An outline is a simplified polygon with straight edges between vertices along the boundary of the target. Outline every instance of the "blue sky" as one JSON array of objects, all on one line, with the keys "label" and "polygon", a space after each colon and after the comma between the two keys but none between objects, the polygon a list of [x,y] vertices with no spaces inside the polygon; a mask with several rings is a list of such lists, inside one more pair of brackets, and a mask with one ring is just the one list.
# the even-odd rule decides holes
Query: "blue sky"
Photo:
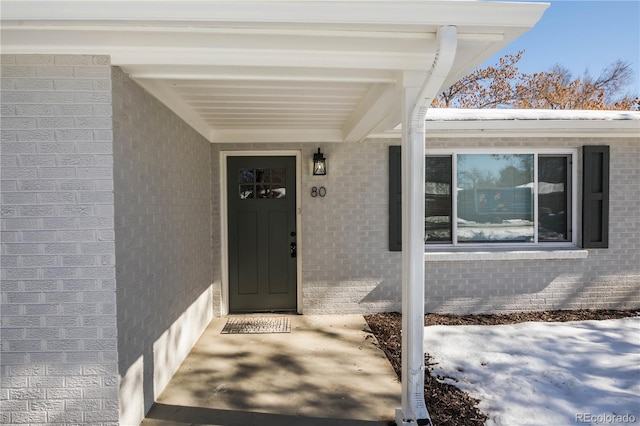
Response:
[{"label": "blue sky", "polygon": [[[535,0],[550,3],[550,5],[537,25],[531,30],[512,43],[509,47],[483,65],[495,64],[500,57],[507,53],[516,53],[520,50],[526,50],[519,64],[520,71],[528,73],[547,70],[556,63],[570,70],[575,78],[588,70],[590,75],[598,77],[603,69],[620,58],[632,64],[635,74],[632,84],[626,90],[631,93],[640,94],[640,0]],[[534,1],[532,0],[515,0],[519,1]]]}]

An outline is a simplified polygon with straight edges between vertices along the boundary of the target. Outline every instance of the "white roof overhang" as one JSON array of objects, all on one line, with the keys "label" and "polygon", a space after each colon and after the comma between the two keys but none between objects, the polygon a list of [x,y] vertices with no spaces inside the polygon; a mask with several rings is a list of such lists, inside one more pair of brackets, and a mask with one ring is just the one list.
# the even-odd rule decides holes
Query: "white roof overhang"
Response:
[{"label": "white roof overhang", "polygon": [[[619,138],[640,137],[640,112],[634,111],[570,110],[495,109],[462,109],[448,108],[444,109],[430,108],[426,115],[427,139],[439,138],[516,137],[522,138],[553,137],[596,137]],[[401,130],[399,126],[391,130],[369,135],[373,138],[401,138]]]},{"label": "white roof overhang", "polygon": [[112,65],[119,66],[142,86],[176,113],[211,142],[328,142],[357,141],[392,129],[400,123],[402,81],[408,74],[427,77],[437,53],[437,30],[444,25],[456,25],[458,38],[455,60],[443,88],[470,71],[532,27],[541,17],[548,4],[463,1],[291,1],[269,0],[256,1],[96,0],[2,0],[1,53],[26,54],[77,54],[110,55]]}]

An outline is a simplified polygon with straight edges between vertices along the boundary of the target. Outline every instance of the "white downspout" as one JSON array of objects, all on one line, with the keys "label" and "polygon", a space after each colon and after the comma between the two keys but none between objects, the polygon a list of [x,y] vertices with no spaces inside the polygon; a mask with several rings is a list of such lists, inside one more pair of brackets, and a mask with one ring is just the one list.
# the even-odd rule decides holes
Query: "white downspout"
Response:
[{"label": "white downspout", "polygon": [[[403,103],[402,174],[402,274],[402,408],[396,411],[396,424],[401,425],[432,425],[426,406],[424,396],[424,325],[425,281],[424,248],[425,235],[424,220],[425,215],[424,204],[425,200],[424,187],[425,161],[425,118],[429,105],[440,90],[452,67],[457,48],[457,30],[455,26],[443,26],[438,29],[438,50],[433,64],[417,95],[414,100],[408,99]],[[405,98],[411,96],[405,87]]]}]

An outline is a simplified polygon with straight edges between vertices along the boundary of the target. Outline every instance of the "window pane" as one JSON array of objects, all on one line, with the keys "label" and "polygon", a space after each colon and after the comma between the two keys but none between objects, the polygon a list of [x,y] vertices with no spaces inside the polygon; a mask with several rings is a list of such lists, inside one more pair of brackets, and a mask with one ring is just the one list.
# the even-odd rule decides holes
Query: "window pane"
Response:
[{"label": "window pane", "polygon": [[270,170],[271,182],[271,198],[286,198],[286,168],[275,168]]},{"label": "window pane", "polygon": [[257,185],[256,188],[256,194],[257,198],[262,198],[260,199],[268,198],[272,198],[269,185]]},{"label": "window pane", "polygon": [[256,174],[256,182],[269,182],[270,180],[270,169],[257,169],[255,170]]},{"label": "window pane", "polygon": [[240,183],[250,183],[255,182],[255,178],[254,169],[240,168],[239,171],[239,177],[238,179]]},{"label": "window pane", "polygon": [[569,179],[570,173],[569,158],[565,156],[540,156],[538,161],[538,241],[570,241],[569,227],[570,207]]},{"label": "window pane", "polygon": [[240,199],[249,199],[254,198],[254,186],[252,185],[239,185],[239,195]]},{"label": "window pane", "polygon": [[532,193],[534,178],[534,154],[459,154],[457,159],[457,238],[459,243],[512,242],[533,242],[534,223],[533,218],[533,197]]},{"label": "window pane", "polygon": [[239,195],[240,199],[261,199],[286,198],[286,168],[262,169],[258,169],[240,168],[238,173],[239,187]]},{"label": "window pane", "polygon": [[272,185],[271,188],[271,197],[274,198],[286,198],[286,187],[285,187],[280,184],[281,185]]},{"label": "window pane", "polygon": [[286,182],[286,169],[284,168],[274,168],[276,169],[271,169],[271,182],[274,183],[282,183]]},{"label": "window pane", "polygon": [[451,217],[452,201],[451,197],[452,175],[452,157],[448,156],[444,157],[426,156],[425,184],[425,227],[426,243],[447,242],[452,242],[452,222]]}]

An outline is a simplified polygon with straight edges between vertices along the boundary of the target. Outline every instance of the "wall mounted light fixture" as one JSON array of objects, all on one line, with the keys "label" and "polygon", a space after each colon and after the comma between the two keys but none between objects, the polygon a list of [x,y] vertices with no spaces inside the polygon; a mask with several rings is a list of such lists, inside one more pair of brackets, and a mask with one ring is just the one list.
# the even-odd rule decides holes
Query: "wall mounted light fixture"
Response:
[{"label": "wall mounted light fixture", "polygon": [[313,176],[322,176],[327,174],[326,164],[326,160],[324,156],[321,152],[320,148],[318,148],[318,152],[313,154]]}]

